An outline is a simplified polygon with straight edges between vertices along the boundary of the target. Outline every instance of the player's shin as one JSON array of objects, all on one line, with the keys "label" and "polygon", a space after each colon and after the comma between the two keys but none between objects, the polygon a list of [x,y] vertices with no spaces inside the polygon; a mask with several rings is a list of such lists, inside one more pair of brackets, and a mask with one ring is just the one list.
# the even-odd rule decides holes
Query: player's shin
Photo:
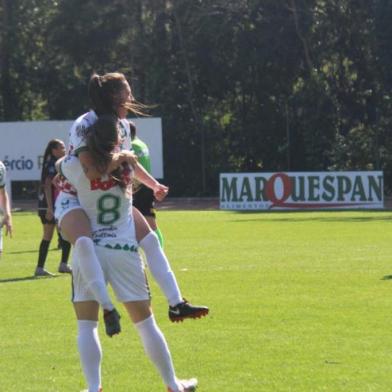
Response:
[{"label": "player's shin", "polygon": [[83,371],[88,387],[88,391],[98,391],[101,386],[101,367],[102,351],[97,329],[98,322],[90,320],[78,320],[78,335],[77,340],[81,363]]},{"label": "player's shin", "polygon": [[140,336],[146,353],[158,370],[165,384],[166,385],[174,390],[177,390],[177,382],[170,352],[164,336],[156,323],[153,315],[144,320],[135,324],[135,326]]},{"label": "player's shin", "polygon": [[139,243],[145,254],[148,266],[154,278],[167,298],[170,305],[174,306],[183,301],[181,293],[174,274],[164,253],[159,243],[158,238],[154,232],[150,232]]}]

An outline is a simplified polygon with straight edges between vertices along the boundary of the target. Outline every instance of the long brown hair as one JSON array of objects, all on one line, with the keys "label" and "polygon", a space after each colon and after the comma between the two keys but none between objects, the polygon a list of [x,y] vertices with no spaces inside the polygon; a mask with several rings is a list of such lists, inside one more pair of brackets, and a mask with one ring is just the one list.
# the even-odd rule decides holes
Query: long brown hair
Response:
[{"label": "long brown hair", "polygon": [[43,156],[43,162],[45,162],[51,158],[55,158],[55,157],[52,152],[52,150],[60,147],[63,143],[60,139],[53,139],[48,142],[48,143]]},{"label": "long brown hair", "polygon": [[[98,171],[103,174],[107,172],[108,167],[112,159],[114,152],[118,146],[119,140],[119,121],[116,115],[112,114],[105,114],[98,117],[97,121],[88,128],[86,132],[86,145],[89,151],[94,164]],[[128,191],[131,186],[122,169],[117,169],[110,174],[117,184],[128,193]]]},{"label": "long brown hair", "polygon": [[63,141],[59,139],[53,139],[48,142],[43,157],[43,164],[41,172],[41,180],[42,184],[45,180],[45,176],[44,178],[46,168],[45,167],[45,163],[51,159],[57,159],[53,154],[53,149],[56,149],[60,147],[63,143]]},{"label": "long brown hair", "polygon": [[98,116],[105,114],[116,114],[116,108],[121,106],[138,115],[146,116],[145,110],[149,107],[134,100],[130,102],[121,102],[121,92],[125,87],[127,81],[123,73],[113,72],[115,73],[107,73],[101,76],[95,73],[91,76],[88,87],[88,94],[91,101],[92,107]]}]

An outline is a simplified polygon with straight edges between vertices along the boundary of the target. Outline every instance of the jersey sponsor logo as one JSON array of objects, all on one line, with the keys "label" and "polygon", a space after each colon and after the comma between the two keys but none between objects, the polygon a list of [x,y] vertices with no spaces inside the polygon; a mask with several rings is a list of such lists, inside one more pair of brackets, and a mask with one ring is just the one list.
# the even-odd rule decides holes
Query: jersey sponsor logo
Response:
[{"label": "jersey sponsor logo", "polygon": [[100,228],[92,232],[94,239],[99,241],[99,240],[107,238],[117,238],[117,233],[118,227],[112,225],[110,226]]},{"label": "jersey sponsor logo", "polygon": [[86,129],[87,129],[85,125],[78,125],[75,130],[76,134],[79,138],[83,138],[84,139],[86,135]]},{"label": "jersey sponsor logo", "polygon": [[73,144],[69,144],[68,148],[67,155],[71,155],[73,152],[74,148]]},{"label": "jersey sponsor logo", "polygon": [[71,203],[70,202],[69,200],[64,200],[62,201],[61,202],[61,207],[64,208],[69,207],[67,206]]},{"label": "jersey sponsor logo", "polygon": [[102,179],[98,179],[92,180],[90,182],[90,190],[101,190],[105,191],[110,189],[116,186],[117,185],[116,181],[112,178],[108,179],[110,180],[103,181]]},{"label": "jersey sponsor logo", "polygon": [[138,252],[138,248],[136,244],[123,243],[124,239],[118,238],[118,227],[114,226],[108,226],[110,227],[103,228],[93,231],[93,240],[95,245],[104,247],[109,249],[127,251],[134,252]]},{"label": "jersey sponsor logo", "polygon": [[108,249],[119,250],[127,251],[136,252],[138,251],[138,247],[134,245],[127,245],[129,244],[122,245],[118,243],[114,245],[110,244],[105,244],[104,247]]},{"label": "jersey sponsor logo", "polygon": [[[105,191],[110,189],[118,185],[117,181],[116,181],[112,178],[107,179],[109,180],[103,180],[100,178],[93,180],[90,181],[90,190],[100,190]],[[131,184],[133,171],[132,170],[128,165],[123,165],[122,167],[121,178],[125,185]]]},{"label": "jersey sponsor logo", "polygon": [[60,177],[57,182],[56,185],[57,189],[66,193],[73,195],[77,195],[77,193],[75,189],[72,185],[72,184],[68,182],[68,180],[64,177]]}]

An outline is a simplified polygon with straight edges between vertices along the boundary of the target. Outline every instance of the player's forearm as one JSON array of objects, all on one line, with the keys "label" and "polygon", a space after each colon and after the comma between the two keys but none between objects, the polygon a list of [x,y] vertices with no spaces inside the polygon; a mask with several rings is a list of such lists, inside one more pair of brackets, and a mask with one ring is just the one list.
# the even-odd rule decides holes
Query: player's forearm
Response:
[{"label": "player's forearm", "polygon": [[53,210],[52,205],[53,205],[52,194],[52,182],[50,178],[48,176],[45,180],[44,188],[44,192],[47,204],[47,208],[50,212],[51,211]]},{"label": "player's forearm", "polygon": [[149,188],[154,190],[159,184],[159,182],[146,171],[140,163],[137,163],[135,167],[135,176],[138,181],[142,183]]}]

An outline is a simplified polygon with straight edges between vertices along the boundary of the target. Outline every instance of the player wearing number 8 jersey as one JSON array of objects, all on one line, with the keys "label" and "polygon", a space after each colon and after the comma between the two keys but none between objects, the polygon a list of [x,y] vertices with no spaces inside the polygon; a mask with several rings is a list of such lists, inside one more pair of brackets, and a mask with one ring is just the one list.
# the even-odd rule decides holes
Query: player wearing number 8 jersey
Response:
[{"label": "player wearing number 8 jersey", "polygon": [[[60,163],[61,172],[76,189],[80,204],[90,219],[92,230],[92,235],[99,260],[106,281],[110,283],[119,301],[124,304],[141,338],[145,351],[158,370],[169,391],[176,392],[194,391],[197,385],[197,379],[177,380],[170,353],[165,338],[156,323],[150,307],[150,297],[141,259],[137,251],[138,245],[135,235],[134,223],[129,210],[131,203],[130,179],[133,171],[126,166],[112,173],[90,182],[84,175],[80,161],[75,156],[69,156]],[[79,328],[78,345],[83,369],[90,392],[101,391],[100,363],[102,354],[97,330],[98,306],[94,296],[80,271],[80,261],[76,256],[73,260],[73,302],[84,305],[77,308],[78,324]],[[118,141],[117,124],[116,116],[102,116],[88,129],[87,142],[93,157],[99,157],[101,166],[107,166],[110,156]],[[98,149],[100,154],[94,154]]]},{"label": "player wearing number 8 jersey", "polygon": [[[69,140],[68,154],[78,156],[82,165],[84,173],[89,180],[94,180],[100,177],[101,173],[96,165],[99,160],[93,162],[85,142],[85,132],[101,115],[110,114],[117,116],[119,120],[119,129],[121,136],[121,144],[118,148],[124,149],[112,155],[106,171],[110,172],[120,166],[124,162],[135,163],[135,156],[130,152],[129,125],[125,119],[129,110],[138,113],[140,108],[134,101],[129,84],[122,73],[109,73],[102,76],[95,74],[91,77],[89,84],[89,95],[93,110],[83,115],[76,120],[70,131]],[[74,246],[74,251],[80,260],[81,271],[98,301],[105,310],[105,320],[107,327],[107,333],[111,336],[119,332],[120,328],[117,315],[104,284],[103,276],[96,256],[91,238],[91,229],[89,220],[83,210],[73,189],[66,183],[56,202],[56,216],[62,233]],[[174,274],[166,258],[161,251],[158,240],[137,208],[132,210],[135,223],[136,238],[146,255],[146,259],[152,274],[167,298],[170,305],[169,316],[172,321],[198,317],[208,314],[208,308],[194,306],[184,301],[179,288]],[[150,176],[140,165],[136,164],[135,173],[140,181],[153,190],[156,197],[162,197],[168,189]],[[179,310],[179,315],[171,316],[171,309]]]}]

